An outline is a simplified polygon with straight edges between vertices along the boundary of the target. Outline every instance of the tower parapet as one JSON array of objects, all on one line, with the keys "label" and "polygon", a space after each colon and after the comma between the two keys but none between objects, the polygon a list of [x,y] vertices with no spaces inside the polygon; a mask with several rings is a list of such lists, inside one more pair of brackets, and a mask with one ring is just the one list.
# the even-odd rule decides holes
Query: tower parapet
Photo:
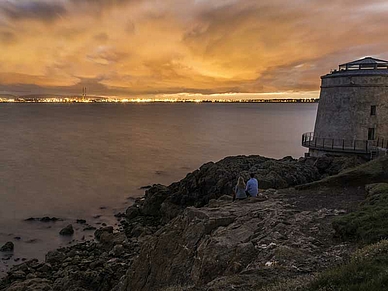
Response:
[{"label": "tower parapet", "polygon": [[388,61],[367,57],[363,59],[339,65],[339,69],[321,77],[321,90],[314,132],[303,135],[302,145],[309,148],[310,155],[315,156],[323,155],[328,153],[335,154],[353,153],[354,154],[373,155],[373,153],[386,150],[388,145]]}]

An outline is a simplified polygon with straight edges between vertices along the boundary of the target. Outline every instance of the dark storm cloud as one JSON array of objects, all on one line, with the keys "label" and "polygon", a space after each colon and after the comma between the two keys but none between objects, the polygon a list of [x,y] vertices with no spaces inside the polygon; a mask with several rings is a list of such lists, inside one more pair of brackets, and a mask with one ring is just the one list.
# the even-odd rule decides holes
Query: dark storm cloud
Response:
[{"label": "dark storm cloud", "polygon": [[39,20],[47,22],[50,22],[67,13],[67,11],[64,5],[59,3],[47,2],[30,2],[26,1],[12,2],[7,1],[0,4],[0,11],[6,16],[10,19],[15,21],[22,20],[31,20],[29,19]]}]

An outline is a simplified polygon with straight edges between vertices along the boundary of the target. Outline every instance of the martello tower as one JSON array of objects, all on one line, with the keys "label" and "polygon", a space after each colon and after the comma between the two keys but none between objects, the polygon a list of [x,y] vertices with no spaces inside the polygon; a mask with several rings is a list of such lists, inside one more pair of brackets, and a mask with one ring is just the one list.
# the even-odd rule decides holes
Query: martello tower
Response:
[{"label": "martello tower", "polygon": [[321,90],[314,132],[303,134],[302,145],[309,148],[310,156],[320,156],[326,154],[358,154],[371,158],[379,153],[384,153],[388,147],[388,61],[367,57],[366,58],[340,65],[338,70],[334,70],[330,73],[321,77]]}]

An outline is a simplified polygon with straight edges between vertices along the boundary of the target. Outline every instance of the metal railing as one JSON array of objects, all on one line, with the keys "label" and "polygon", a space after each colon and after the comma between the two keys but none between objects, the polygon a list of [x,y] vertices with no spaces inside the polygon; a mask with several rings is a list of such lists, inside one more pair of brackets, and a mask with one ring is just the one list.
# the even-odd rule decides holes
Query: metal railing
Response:
[{"label": "metal railing", "polygon": [[365,154],[378,150],[378,148],[383,149],[388,149],[388,138],[379,138],[376,140],[355,140],[337,139],[331,138],[315,137],[313,132],[309,132],[302,135],[302,146],[313,149],[323,149],[326,151],[336,151],[349,152]]}]

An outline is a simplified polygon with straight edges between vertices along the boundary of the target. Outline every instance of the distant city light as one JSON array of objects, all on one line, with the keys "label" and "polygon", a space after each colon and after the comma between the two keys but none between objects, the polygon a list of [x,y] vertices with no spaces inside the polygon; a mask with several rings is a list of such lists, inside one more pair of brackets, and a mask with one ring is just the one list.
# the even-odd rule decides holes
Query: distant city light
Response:
[{"label": "distant city light", "polygon": [[88,97],[65,97],[61,98],[55,97],[46,97],[42,98],[36,97],[30,97],[2,98],[0,96],[0,103],[162,103],[160,102],[167,103],[313,103],[318,102],[319,98],[304,98],[282,99],[213,99],[209,100],[205,99],[191,99],[169,98],[127,98],[123,99],[117,98]]}]

